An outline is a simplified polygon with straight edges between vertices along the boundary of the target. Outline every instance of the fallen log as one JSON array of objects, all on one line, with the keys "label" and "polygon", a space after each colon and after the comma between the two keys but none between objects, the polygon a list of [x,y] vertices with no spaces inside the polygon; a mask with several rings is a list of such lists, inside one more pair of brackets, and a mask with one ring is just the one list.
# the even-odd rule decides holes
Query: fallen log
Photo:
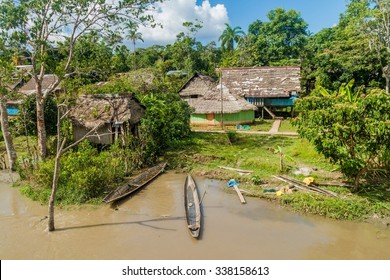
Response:
[{"label": "fallen log", "polygon": [[341,187],[352,188],[355,186],[351,185],[337,182],[313,182],[312,184],[319,186],[332,186]]},{"label": "fallen log", "polygon": [[219,168],[224,169],[235,171],[241,173],[253,173],[253,171],[251,170],[246,170],[234,168],[222,166],[218,166]]}]

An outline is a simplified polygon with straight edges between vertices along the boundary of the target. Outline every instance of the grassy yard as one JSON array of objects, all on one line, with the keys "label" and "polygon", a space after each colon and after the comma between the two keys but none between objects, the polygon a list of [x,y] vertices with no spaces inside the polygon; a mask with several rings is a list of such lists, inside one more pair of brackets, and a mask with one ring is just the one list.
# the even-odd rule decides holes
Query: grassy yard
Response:
[{"label": "grassy yard", "polygon": [[[339,194],[338,198],[330,197],[299,191],[277,197],[274,193],[264,193],[265,189],[271,189],[276,191],[288,185],[273,178],[272,175],[285,174],[301,181],[306,176],[293,174],[295,170],[304,167],[312,171],[310,175],[317,181],[331,182],[344,180],[342,176],[337,170],[337,166],[331,164],[315,151],[314,147],[306,140],[295,137],[264,135],[244,135],[231,132],[226,134],[216,133],[193,133],[190,139],[177,144],[166,155],[171,168],[183,172],[191,172],[198,175],[227,181],[232,178],[238,180],[241,188],[247,191],[246,195],[251,195],[267,199],[302,213],[310,213],[337,219],[362,220],[377,217],[381,220],[390,218],[390,190],[384,186],[368,188],[357,194],[352,194],[349,188],[333,186],[328,189]],[[236,172],[220,168],[220,166],[243,169],[254,171],[248,175],[240,174]],[[285,156],[284,161],[284,170],[280,171],[280,154],[275,154],[274,150],[277,146],[281,147],[282,152]]]},{"label": "grassy yard", "polygon": [[292,126],[292,125],[289,119],[286,119],[282,121],[279,129],[279,132],[296,132],[296,127]]},{"label": "grassy yard", "polygon": [[[235,127],[237,126],[230,125],[226,125],[225,124],[224,129],[228,131],[242,130],[257,131],[269,131],[274,121],[272,120],[256,120],[253,124],[249,124],[247,125],[248,129],[240,128]],[[195,130],[202,130],[215,131],[222,130],[221,126],[210,126],[206,127],[198,126],[193,126],[194,131]]]}]

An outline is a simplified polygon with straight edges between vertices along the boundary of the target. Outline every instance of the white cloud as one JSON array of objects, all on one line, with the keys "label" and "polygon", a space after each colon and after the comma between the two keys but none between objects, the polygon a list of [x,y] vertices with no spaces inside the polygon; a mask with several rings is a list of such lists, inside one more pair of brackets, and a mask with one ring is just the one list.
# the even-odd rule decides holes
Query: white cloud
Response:
[{"label": "white cloud", "polygon": [[225,28],[225,23],[229,22],[227,10],[223,4],[218,4],[212,7],[209,0],[203,0],[201,5],[197,5],[196,0],[167,0],[162,3],[159,3],[156,10],[153,14],[155,21],[163,26],[163,28],[157,27],[156,28],[144,27],[139,28],[144,42],[141,46],[149,46],[154,44],[158,44],[162,45],[171,44],[176,40],[176,34],[187,31],[185,27],[182,26],[183,22],[194,22],[198,20],[202,22],[203,27],[196,35],[197,40],[203,43],[207,43],[213,40],[217,41]]}]

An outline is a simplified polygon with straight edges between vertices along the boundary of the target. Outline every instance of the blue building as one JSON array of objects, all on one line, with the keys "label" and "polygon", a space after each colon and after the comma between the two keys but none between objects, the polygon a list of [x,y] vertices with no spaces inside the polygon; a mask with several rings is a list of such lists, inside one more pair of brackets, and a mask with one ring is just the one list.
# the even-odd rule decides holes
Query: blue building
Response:
[{"label": "blue building", "polygon": [[225,68],[221,69],[222,73],[222,83],[233,93],[243,97],[250,103],[261,109],[262,114],[264,117],[264,110],[266,111],[274,118],[275,116],[272,112],[273,109],[282,108],[289,108],[293,109],[294,105],[294,100],[298,97],[301,90],[300,83],[300,67],[296,66],[287,66],[267,67],[252,67],[230,68]]}]

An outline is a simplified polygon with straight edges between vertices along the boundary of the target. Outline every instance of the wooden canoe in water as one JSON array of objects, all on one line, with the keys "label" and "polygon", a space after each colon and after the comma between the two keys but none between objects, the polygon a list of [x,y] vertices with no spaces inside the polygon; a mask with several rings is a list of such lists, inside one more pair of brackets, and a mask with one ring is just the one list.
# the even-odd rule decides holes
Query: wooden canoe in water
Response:
[{"label": "wooden canoe in water", "polygon": [[196,184],[189,173],[185,181],[184,190],[184,203],[186,215],[187,225],[191,235],[195,238],[198,238],[199,236],[201,225],[201,213],[199,197]]},{"label": "wooden canoe in water", "polygon": [[108,194],[103,200],[103,202],[108,203],[118,200],[124,197],[129,195],[144,186],[151,181],[161,173],[164,169],[167,163],[164,162],[157,165],[146,170],[137,176],[132,180],[128,183],[124,185],[119,187]]}]

